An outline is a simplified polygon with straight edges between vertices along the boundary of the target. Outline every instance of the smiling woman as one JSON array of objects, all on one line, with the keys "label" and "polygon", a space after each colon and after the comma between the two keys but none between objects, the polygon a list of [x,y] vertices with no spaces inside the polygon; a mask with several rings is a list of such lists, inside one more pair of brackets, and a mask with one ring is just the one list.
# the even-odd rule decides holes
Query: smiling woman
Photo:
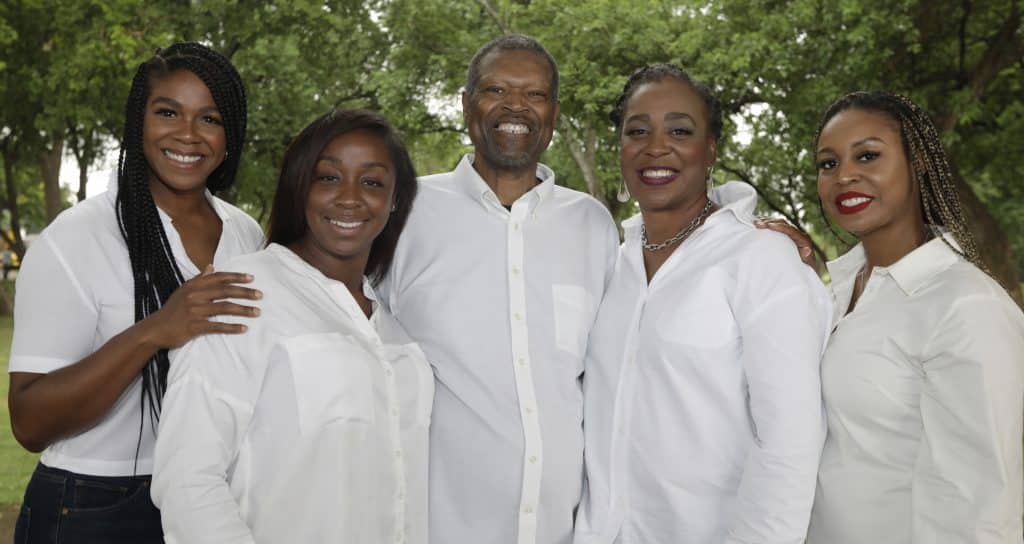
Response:
[{"label": "smiling woman", "polygon": [[160,515],[148,497],[153,445],[169,365],[167,351],[202,333],[243,333],[245,326],[211,321],[214,315],[254,316],[253,307],[220,301],[229,295],[243,301],[259,297],[259,292],[237,285],[251,280],[247,275],[212,271],[230,257],[257,250],[263,236],[257,224],[243,212],[214,197],[211,192],[231,187],[238,167],[246,125],[246,94],[238,74],[226,58],[201,44],[183,43],[169,46],[138,67],[128,97],[116,187],[61,214],[42,234],[27,254],[18,277],[14,335],[11,351],[9,404],[14,435],[26,449],[44,452],[27,488],[14,539],[19,542],[49,542],[55,533],[72,542],[162,542]]},{"label": "smiling woman", "polygon": [[858,237],[859,244],[828,265],[836,304],[831,337],[822,364],[822,381],[829,431],[824,447],[808,542],[835,544],[874,542],[1021,542],[1024,487],[1022,440],[1024,417],[1024,316],[1004,290],[984,271],[959,202],[944,150],[929,116],[907,98],[883,92],[856,92],[839,99],[826,112],[815,144],[819,193],[825,213],[842,228]]},{"label": "smiling woman", "polygon": [[206,336],[188,343],[175,357],[156,449],[153,495],[162,512],[168,541],[195,543],[250,542],[426,542],[427,433],[433,397],[433,375],[423,354],[384,307],[377,305],[374,287],[386,273],[418,188],[410,158],[392,127],[379,115],[364,110],[333,111],[314,121],[288,146],[272,210],[268,248],[229,263],[257,275],[253,285],[267,295],[259,317],[245,336]]}]

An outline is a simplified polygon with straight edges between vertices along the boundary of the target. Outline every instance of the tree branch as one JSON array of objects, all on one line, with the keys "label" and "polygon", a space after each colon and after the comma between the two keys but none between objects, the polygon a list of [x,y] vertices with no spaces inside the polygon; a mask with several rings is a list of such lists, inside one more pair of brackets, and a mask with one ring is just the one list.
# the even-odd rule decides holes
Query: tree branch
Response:
[{"label": "tree branch", "polygon": [[505,23],[501,19],[496,9],[491,4],[489,0],[477,0],[481,5],[489,16],[504,34],[509,34],[510,32]]}]

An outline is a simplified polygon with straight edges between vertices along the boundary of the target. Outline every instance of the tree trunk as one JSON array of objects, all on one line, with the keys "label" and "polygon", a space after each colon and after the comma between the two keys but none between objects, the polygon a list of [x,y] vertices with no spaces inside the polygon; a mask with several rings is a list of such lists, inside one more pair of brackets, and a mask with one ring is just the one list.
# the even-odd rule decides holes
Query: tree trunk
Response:
[{"label": "tree trunk", "polygon": [[26,248],[21,235],[20,218],[17,201],[17,190],[14,175],[14,163],[16,159],[15,152],[10,149],[8,140],[2,143],[2,153],[4,164],[3,170],[4,176],[5,200],[4,204],[10,215],[10,234],[6,233],[3,234],[10,247],[17,255],[20,261],[24,256]]},{"label": "tree trunk", "polygon": [[582,138],[577,133],[572,125],[561,119],[560,124],[560,131],[571,155],[582,173],[587,192],[609,209],[609,204],[606,198],[596,171],[596,156],[597,134],[591,127],[584,128]]},{"label": "tree trunk", "polygon": [[1024,307],[1024,299],[1009,240],[997,221],[954,167],[953,171],[961,204],[967,223],[971,230],[982,258],[992,274],[1004,287],[1019,306]]},{"label": "tree trunk", "polygon": [[45,208],[47,223],[51,222],[63,208],[59,183],[59,177],[63,147],[63,137],[58,137],[53,140],[51,149],[42,151],[39,156],[40,168],[43,178],[44,188]]}]

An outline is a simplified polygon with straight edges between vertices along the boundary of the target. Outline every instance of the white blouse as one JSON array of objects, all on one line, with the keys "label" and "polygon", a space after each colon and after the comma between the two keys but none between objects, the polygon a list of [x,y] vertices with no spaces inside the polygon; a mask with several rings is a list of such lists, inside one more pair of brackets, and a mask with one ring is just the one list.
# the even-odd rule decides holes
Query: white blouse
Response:
[{"label": "white blouse", "polygon": [[[196,338],[174,355],[157,441],[152,496],[160,510],[168,543],[394,542],[427,543],[427,445],[433,386],[430,368],[423,354],[386,310],[379,306],[368,320],[344,285],[327,277],[284,247],[272,244],[266,250],[231,261],[230,266],[254,274],[253,287],[262,290],[261,315],[256,320],[224,316],[223,321],[247,323],[250,329],[242,335],[213,335]],[[363,291],[373,298],[368,282]]]},{"label": "white blouse", "polygon": [[615,256],[619,236],[607,210],[591,196],[556,185],[554,172],[540,164],[537,170],[538,184],[506,209],[472,166],[472,156],[465,156],[453,172],[422,178],[417,201],[399,243],[391,273],[381,288],[381,297],[408,332],[423,348],[434,368],[437,388],[430,434],[430,530],[432,543],[568,544],[572,539],[573,516],[581,495],[583,472],[582,390],[580,385],[586,341]]},{"label": "white blouse", "polygon": [[[128,250],[119,228],[115,211],[116,187],[84,201],[61,213],[32,244],[26,255],[17,280],[14,317],[14,332],[8,372],[48,373],[70,365],[92,354],[109,340],[135,323],[134,284]],[[78,473],[103,476],[126,476],[152,473],[152,453],[155,437],[148,406],[142,407],[141,382],[139,377],[123,393],[111,409],[93,427],[50,444],[42,453],[41,462],[49,466]],[[263,235],[258,224],[242,211],[207,193],[207,198],[223,225],[213,262],[215,269],[229,271],[224,265],[230,258],[255,251],[262,245]],[[187,280],[201,272],[189,258],[170,217],[157,208],[177,265]]]},{"label": "white blouse", "polygon": [[922,245],[891,266],[875,267],[854,310],[846,315],[856,275],[866,261],[861,245],[829,264],[835,301],[835,325],[823,362],[822,375],[829,430],[823,453],[808,541],[815,544],[908,543],[1022,543],[1022,484],[1022,438],[1024,414],[1024,315],[997,283],[936,238]]},{"label": "white blouse", "polygon": [[780,234],[754,228],[752,217],[757,198],[752,187],[735,182],[716,188],[713,200],[723,206],[674,251],[648,284],[640,244],[640,215],[624,222],[626,238],[590,337],[584,386],[587,484],[576,525],[577,544],[719,543],[798,543],[803,541],[811,508],[819,456],[825,431],[820,396],[819,364],[828,331],[830,305],[824,287],[810,268],[802,264],[792,243]]}]

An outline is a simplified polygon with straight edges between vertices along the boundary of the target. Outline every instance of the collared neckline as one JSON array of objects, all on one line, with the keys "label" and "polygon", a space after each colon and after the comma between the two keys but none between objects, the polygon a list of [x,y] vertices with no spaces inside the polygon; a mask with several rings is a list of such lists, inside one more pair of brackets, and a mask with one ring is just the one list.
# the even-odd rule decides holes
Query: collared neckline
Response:
[{"label": "collared neckline", "polygon": [[[757,200],[756,190],[748,184],[737,181],[731,181],[714,188],[710,200],[720,207],[709,215],[702,225],[693,233],[696,234],[704,229],[714,222],[720,221],[719,217],[731,215],[744,224],[754,227],[753,223]],[[640,228],[643,223],[642,214],[638,213],[621,223],[627,241],[640,241]]]},{"label": "collared neckline", "polygon": [[[314,280],[325,287],[340,286],[348,294],[352,304],[358,306],[348,290],[341,282],[330,278],[325,275],[318,269],[307,262],[287,247],[276,243],[269,243],[266,249],[274,255],[281,262],[291,270]],[[372,302],[376,309],[377,297],[374,289],[368,278],[364,274],[362,285],[363,294]]]},{"label": "collared neckline", "polygon": [[[950,267],[962,258],[950,246],[959,250],[959,247],[951,233],[943,231],[942,236],[945,240],[935,237],[910,252],[888,267],[875,267],[874,271],[891,276],[896,283],[905,294],[912,295],[936,276]],[[837,286],[853,281],[866,262],[866,256],[862,243],[859,243],[846,253],[825,265]]]},{"label": "collared neckline", "polygon": [[[475,155],[471,153],[464,155],[454,171],[457,185],[467,196],[484,205],[492,205],[504,209],[500,201],[490,187],[473,166]],[[538,162],[535,177],[541,181],[518,200],[536,198],[538,203],[548,199],[553,192],[556,178],[554,171],[545,165]]]}]

